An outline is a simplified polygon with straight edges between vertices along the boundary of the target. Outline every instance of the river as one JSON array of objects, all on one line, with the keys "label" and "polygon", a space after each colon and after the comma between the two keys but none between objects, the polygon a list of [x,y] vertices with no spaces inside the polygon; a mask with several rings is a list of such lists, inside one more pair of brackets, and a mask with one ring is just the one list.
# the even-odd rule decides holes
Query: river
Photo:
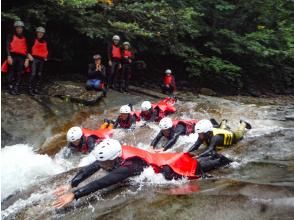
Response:
[{"label": "river", "polygon": [[[66,208],[59,210],[52,208],[51,204],[53,200],[52,191],[55,187],[69,181],[74,175],[83,156],[79,155],[66,160],[63,156],[65,132],[71,125],[81,125],[92,129],[98,128],[104,118],[115,118],[118,113],[119,106],[126,103],[135,103],[135,109],[139,109],[140,103],[145,100],[157,101],[158,99],[136,93],[125,95],[115,92],[111,92],[108,97],[93,107],[79,106],[72,107],[73,103],[63,103],[59,109],[67,114],[59,113],[43,119],[50,132],[41,132],[45,139],[45,144],[32,144],[28,141],[6,146],[1,149],[1,219],[69,219],[73,220],[84,219],[258,219],[294,219],[294,106],[293,97],[260,98],[242,97],[222,97],[198,96],[191,93],[179,93],[179,99],[176,105],[178,112],[171,117],[179,119],[191,119],[214,118],[219,121],[224,118],[228,120],[231,128],[237,128],[240,118],[248,120],[252,125],[253,129],[248,132],[243,140],[235,146],[222,152],[235,161],[229,166],[210,173],[212,178],[191,181],[183,180],[168,182],[148,168],[139,176],[134,178],[130,181],[83,198]],[[156,124],[151,123],[132,132],[116,130],[113,136],[122,142],[141,147],[148,147],[152,139],[159,130]],[[195,140],[195,135],[180,137],[177,143],[172,150],[177,151],[188,149]],[[104,173],[96,173],[91,179],[96,178]],[[63,120],[58,120],[61,114]]]}]

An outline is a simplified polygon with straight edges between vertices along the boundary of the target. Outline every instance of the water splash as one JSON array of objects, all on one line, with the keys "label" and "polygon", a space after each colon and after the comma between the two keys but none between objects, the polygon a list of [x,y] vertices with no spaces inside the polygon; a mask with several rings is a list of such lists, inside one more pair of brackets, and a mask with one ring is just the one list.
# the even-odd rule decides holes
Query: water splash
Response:
[{"label": "water splash", "polygon": [[33,147],[25,144],[16,144],[18,145],[8,146],[1,149],[1,201],[17,191],[20,191],[25,189],[29,186],[49,176],[57,174],[63,172],[70,167],[62,166],[62,163],[57,163],[58,160],[54,160],[47,155],[38,154],[33,151]]}]

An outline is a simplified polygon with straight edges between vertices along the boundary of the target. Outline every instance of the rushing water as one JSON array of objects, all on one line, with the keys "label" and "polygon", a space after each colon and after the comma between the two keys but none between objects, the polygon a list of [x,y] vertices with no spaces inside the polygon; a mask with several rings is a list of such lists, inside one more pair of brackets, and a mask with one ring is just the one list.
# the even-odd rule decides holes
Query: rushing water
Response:
[{"label": "rushing water", "polygon": [[[202,96],[196,97],[191,94],[180,94],[180,98],[176,105],[178,112],[171,117],[186,119],[193,118],[198,119],[205,118],[228,119],[230,127],[235,128],[241,118],[249,120],[254,128],[247,133],[243,141],[222,153],[235,160],[229,167],[212,172],[213,177],[208,179],[191,181],[183,180],[169,182],[148,168],[139,176],[132,178],[130,182],[121,184],[110,189],[103,190],[78,201],[66,208],[59,210],[52,208],[51,204],[53,200],[52,191],[55,187],[67,182],[76,172],[75,168],[91,159],[86,156],[78,155],[66,160],[63,156],[65,149],[56,146],[56,139],[48,137],[47,142],[43,147],[42,152],[52,152],[53,147],[57,153],[50,156],[37,153],[38,148],[23,144],[3,147],[1,154],[1,183],[2,213],[2,219],[151,219],[294,219],[294,125],[293,116],[294,104],[291,100],[287,103],[281,101],[271,105],[265,99],[261,102],[247,98],[230,100],[228,99]],[[119,105],[130,102],[136,103],[135,108],[139,108],[140,102],[150,98],[133,94],[128,96],[113,92],[107,99],[96,107],[81,109],[66,123],[92,128],[98,128],[104,118],[115,118]],[[116,130],[113,136],[123,143],[128,143],[146,149],[159,129],[155,122],[145,126],[139,127],[133,132]],[[173,150],[180,151],[188,149],[196,139],[195,135],[180,137]],[[63,133],[57,130],[53,137],[64,137]],[[88,181],[105,174],[101,173],[94,174]]]}]

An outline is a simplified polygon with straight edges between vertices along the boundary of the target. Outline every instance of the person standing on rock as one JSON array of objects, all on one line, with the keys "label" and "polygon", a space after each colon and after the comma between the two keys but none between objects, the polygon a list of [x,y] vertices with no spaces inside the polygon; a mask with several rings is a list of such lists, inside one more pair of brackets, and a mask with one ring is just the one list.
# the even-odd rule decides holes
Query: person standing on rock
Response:
[{"label": "person standing on rock", "polygon": [[218,128],[214,128],[210,120],[204,119],[198,122],[195,126],[195,132],[199,135],[197,140],[194,145],[190,148],[188,152],[196,151],[200,146],[203,143],[207,145],[207,150],[200,154],[199,157],[205,157],[213,155],[221,148],[230,146],[237,143],[238,141],[242,140],[244,135],[245,135],[246,129],[251,129],[251,125],[247,122],[241,120],[238,129],[234,132],[228,129],[227,120],[223,120]]},{"label": "person standing on rock", "polygon": [[163,80],[163,82],[161,86],[162,92],[166,94],[171,95],[173,94],[176,88],[175,79],[173,75],[172,76],[172,71],[169,69],[168,68],[165,72],[165,76]]},{"label": "person standing on rock", "polygon": [[118,73],[122,67],[121,61],[122,59],[122,54],[121,49],[119,44],[120,40],[120,38],[118,35],[114,35],[112,39],[112,42],[110,46],[109,44],[108,51],[108,63],[110,68],[110,72],[108,78],[108,87],[113,89],[116,85],[117,81],[117,77]]},{"label": "person standing on rock", "polygon": [[88,71],[88,79],[86,83],[86,89],[89,90],[95,90],[99,91],[100,90],[102,91],[104,96],[106,96],[106,90],[105,86],[106,76],[106,71],[105,67],[101,62],[101,58],[100,54],[97,54],[93,56],[94,62],[95,63],[89,64]]},{"label": "person standing on rock", "polygon": [[120,74],[120,92],[124,92],[122,91],[128,92],[129,81],[131,77],[132,71],[132,63],[134,59],[134,54],[132,50],[129,42],[125,42],[123,43],[122,58],[122,74]]},{"label": "person standing on rock", "polygon": [[13,35],[12,36],[8,36],[6,44],[7,59],[8,67],[8,76],[9,90],[10,94],[15,95],[19,95],[19,88],[22,78],[22,74],[24,73],[24,69],[29,66],[28,51],[27,40],[25,36],[24,35],[24,23],[21,21],[15,21],[14,23],[15,31]]},{"label": "person standing on rock", "polygon": [[45,41],[44,36],[46,31],[45,28],[40,26],[36,28],[36,37],[32,45],[31,50],[28,56],[31,62],[32,62],[31,69],[31,75],[29,81],[29,94],[32,95],[39,94],[39,90],[40,86],[41,78],[44,68],[44,65],[47,60],[48,56],[48,48],[46,40]]}]

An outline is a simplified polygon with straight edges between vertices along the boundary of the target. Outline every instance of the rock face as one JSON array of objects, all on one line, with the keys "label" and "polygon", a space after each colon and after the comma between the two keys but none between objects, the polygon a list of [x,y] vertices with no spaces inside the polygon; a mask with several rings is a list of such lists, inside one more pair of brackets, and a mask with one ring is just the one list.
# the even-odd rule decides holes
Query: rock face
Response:
[{"label": "rock face", "polygon": [[25,143],[38,144],[43,141],[42,135],[39,134],[47,131],[45,118],[48,117],[48,111],[41,105],[37,101],[26,95],[12,96],[5,92],[2,92],[2,98],[1,102],[2,106],[1,111],[2,115],[1,120],[2,126],[1,124],[2,141],[1,143],[2,147],[8,144],[19,143]]},{"label": "rock face", "polygon": [[83,83],[78,83],[66,81],[59,81],[55,82],[47,88],[48,95],[51,96],[62,98],[62,99],[87,105],[95,104],[97,102],[102,98],[102,92],[92,91],[87,91],[85,88]]},{"label": "rock face", "polygon": [[217,96],[217,93],[211,89],[207,88],[201,88],[199,91],[200,94],[210,96]]}]

